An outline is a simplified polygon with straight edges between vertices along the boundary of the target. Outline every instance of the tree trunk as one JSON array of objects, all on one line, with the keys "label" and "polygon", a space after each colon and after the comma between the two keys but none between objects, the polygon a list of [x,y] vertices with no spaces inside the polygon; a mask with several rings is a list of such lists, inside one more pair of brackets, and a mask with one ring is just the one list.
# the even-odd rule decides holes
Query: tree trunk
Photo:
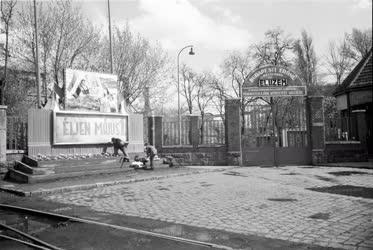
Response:
[{"label": "tree trunk", "polygon": [[44,91],[45,93],[44,105],[46,105],[46,104],[48,100],[47,93],[48,95],[47,86],[47,60],[46,53],[44,53],[43,62],[43,79],[42,77]]},{"label": "tree trunk", "polygon": [[241,106],[240,104],[241,112],[241,136],[244,135],[245,131],[245,104],[244,106],[243,101],[241,101]]},{"label": "tree trunk", "polygon": [[144,90],[143,94],[144,100],[144,116],[146,117],[150,115],[151,114],[150,99],[150,94],[149,87],[145,87]]},{"label": "tree trunk", "polygon": [[203,144],[204,138],[204,130],[205,120],[205,116],[204,112],[201,112],[201,119],[200,134],[200,143]]}]

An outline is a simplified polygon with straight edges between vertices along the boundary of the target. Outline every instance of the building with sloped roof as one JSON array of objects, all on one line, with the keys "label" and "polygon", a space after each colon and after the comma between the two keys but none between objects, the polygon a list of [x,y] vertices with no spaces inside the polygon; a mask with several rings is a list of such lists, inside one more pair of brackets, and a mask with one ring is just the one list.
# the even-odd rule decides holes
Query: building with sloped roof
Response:
[{"label": "building with sloped roof", "polygon": [[337,109],[341,112],[342,122],[341,126],[342,132],[347,132],[348,138],[351,140],[356,140],[361,142],[361,143],[366,149],[369,155],[369,159],[373,157],[373,120],[372,89],[373,73],[372,48],[367,55],[360,61],[346,78],[335,90],[333,94],[337,100]]}]

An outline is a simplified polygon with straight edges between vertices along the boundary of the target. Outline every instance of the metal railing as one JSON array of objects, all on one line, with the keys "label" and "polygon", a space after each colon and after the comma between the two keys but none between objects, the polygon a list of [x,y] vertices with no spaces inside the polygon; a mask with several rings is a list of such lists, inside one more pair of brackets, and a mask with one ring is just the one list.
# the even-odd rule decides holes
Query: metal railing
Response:
[{"label": "metal railing", "polygon": [[[214,144],[225,144],[225,128],[224,124],[222,120],[208,120],[204,122],[204,124],[202,134],[200,132],[200,143],[209,145]],[[199,123],[199,129],[201,126],[201,120]]]},{"label": "metal railing", "polygon": [[[225,128],[222,120],[208,120],[204,122],[203,131],[201,131],[201,120],[199,120],[198,125],[194,128],[199,131],[191,131],[191,120],[186,116],[181,123],[181,145],[191,145],[191,141],[192,133],[195,135],[197,132],[199,135],[199,144],[207,145],[218,144],[225,144]],[[163,146],[172,146],[179,145],[178,134],[178,123],[175,119],[174,121],[163,121]]]},{"label": "metal railing", "polygon": [[[178,121],[163,121],[163,145],[166,146],[177,145],[179,144],[178,131]],[[181,122],[181,134],[180,132],[181,138],[181,145],[190,145],[190,123],[189,119],[183,119]]]},{"label": "metal railing", "polygon": [[339,116],[332,119],[325,117],[325,122],[324,120],[325,128],[325,141],[335,141],[344,140],[342,137],[342,127],[341,129],[342,123],[342,118]]}]

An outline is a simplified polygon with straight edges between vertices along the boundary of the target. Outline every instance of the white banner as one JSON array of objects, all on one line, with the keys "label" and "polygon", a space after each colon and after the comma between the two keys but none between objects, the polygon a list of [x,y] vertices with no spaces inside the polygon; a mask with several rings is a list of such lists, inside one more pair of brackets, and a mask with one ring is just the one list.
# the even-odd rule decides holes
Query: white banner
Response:
[{"label": "white banner", "polygon": [[128,116],[124,115],[114,114],[88,113],[71,112],[54,112],[53,127],[53,144],[97,144],[110,142],[112,137],[120,138],[125,141],[128,141]]}]

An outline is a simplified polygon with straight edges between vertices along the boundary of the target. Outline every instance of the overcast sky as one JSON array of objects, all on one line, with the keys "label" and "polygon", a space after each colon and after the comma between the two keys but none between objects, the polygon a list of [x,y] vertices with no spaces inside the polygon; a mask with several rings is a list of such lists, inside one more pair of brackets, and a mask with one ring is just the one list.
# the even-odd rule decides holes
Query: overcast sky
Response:
[{"label": "overcast sky", "polygon": [[[182,54],[181,61],[186,63],[196,69],[203,70],[213,70],[218,67],[231,50],[243,50],[251,44],[263,39],[265,31],[278,26],[294,37],[299,37],[303,28],[313,35],[316,51],[319,57],[323,56],[330,40],[341,39],[345,32],[351,32],[352,28],[366,29],[371,27],[372,21],[372,0],[110,0],[112,20],[113,23],[119,25],[128,22],[132,30],[139,33],[153,42],[160,42],[169,53],[171,58],[175,58],[179,50],[186,45],[193,44],[196,52],[196,56],[188,56],[187,50]],[[107,0],[81,0],[83,10],[94,23],[107,27]]]}]

